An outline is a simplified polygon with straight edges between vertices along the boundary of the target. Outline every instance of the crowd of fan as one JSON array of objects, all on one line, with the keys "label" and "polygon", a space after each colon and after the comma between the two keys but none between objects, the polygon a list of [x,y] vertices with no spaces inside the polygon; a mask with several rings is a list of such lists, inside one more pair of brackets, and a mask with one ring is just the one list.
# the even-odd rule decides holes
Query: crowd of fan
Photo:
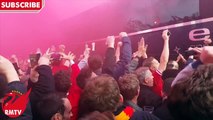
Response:
[{"label": "crowd of fan", "polygon": [[[0,102],[2,107],[4,102],[2,99],[5,94],[15,90],[23,94],[30,90],[29,100],[26,109],[22,115],[14,119],[20,120],[213,120],[213,46],[205,46],[201,48],[189,48],[196,53],[195,57],[191,56],[186,60],[180,53],[176,61],[169,61],[169,39],[168,30],[163,30],[162,37],[164,42],[163,47],[159,61],[153,57],[148,57],[147,52],[148,46],[143,38],[138,42],[138,49],[133,54],[132,49],[131,41],[126,32],[121,32],[117,47],[115,47],[115,36],[108,36],[106,39],[107,48],[103,60],[101,56],[95,54],[94,44],[91,49],[87,45],[84,51],[81,59],[77,62],[73,53],[66,54],[64,45],[60,45],[57,52],[53,46],[42,55],[38,49],[37,53],[40,57],[35,66],[27,62],[19,61],[14,54],[10,60],[0,55]],[[0,111],[0,120],[6,120],[13,119],[5,115],[2,109]],[[183,69],[178,69],[178,62],[182,62],[186,65]],[[211,43],[211,39],[206,41]]]}]

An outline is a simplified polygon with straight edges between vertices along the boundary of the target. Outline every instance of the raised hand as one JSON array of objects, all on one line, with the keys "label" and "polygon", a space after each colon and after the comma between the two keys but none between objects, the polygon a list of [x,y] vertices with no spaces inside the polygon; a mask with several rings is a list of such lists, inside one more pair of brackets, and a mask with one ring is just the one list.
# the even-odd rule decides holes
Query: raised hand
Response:
[{"label": "raised hand", "polygon": [[106,44],[109,48],[110,47],[114,48],[115,41],[115,37],[113,36],[108,36],[106,40]]},{"label": "raised hand", "polygon": [[66,60],[73,61],[75,59],[75,55],[73,53],[69,52],[66,56],[66,54],[61,54],[63,59],[68,59]]},{"label": "raised hand", "polygon": [[127,37],[129,35],[125,32],[120,32],[119,34],[120,38],[125,37]]},{"label": "raised hand", "polygon": [[170,37],[168,34],[169,30],[167,29],[168,30],[164,30],[162,34],[162,38],[165,40],[169,40],[169,36]]},{"label": "raised hand", "polygon": [[95,51],[95,42],[92,42],[92,51]]},{"label": "raised hand", "polygon": [[144,43],[146,42],[145,41],[143,37],[142,37],[140,41],[138,43],[138,47],[137,56],[140,57],[147,58],[147,54],[146,53],[148,45]]},{"label": "raised hand", "polygon": [[51,54],[50,52],[50,48],[48,48],[44,55],[40,57],[40,59],[38,61],[38,65],[49,65],[50,64],[50,60],[52,52]]},{"label": "raised hand", "polygon": [[122,42],[118,42],[117,45],[117,47],[121,47],[122,46]]},{"label": "raised hand", "polygon": [[210,39],[206,39],[203,41],[205,45],[208,45],[212,43],[212,40],[209,38]]},{"label": "raised hand", "polygon": [[84,54],[83,54],[85,59],[88,59],[90,54],[90,50],[91,50],[86,43],[85,47]]},{"label": "raised hand", "polygon": [[12,82],[13,81],[19,81],[19,78],[17,73],[13,65],[9,60],[4,57],[0,55],[0,74],[3,74],[6,78],[8,83]]},{"label": "raised hand", "polygon": [[15,70],[12,64],[9,60],[2,56],[0,56],[0,73],[2,74],[6,74],[8,71]]}]

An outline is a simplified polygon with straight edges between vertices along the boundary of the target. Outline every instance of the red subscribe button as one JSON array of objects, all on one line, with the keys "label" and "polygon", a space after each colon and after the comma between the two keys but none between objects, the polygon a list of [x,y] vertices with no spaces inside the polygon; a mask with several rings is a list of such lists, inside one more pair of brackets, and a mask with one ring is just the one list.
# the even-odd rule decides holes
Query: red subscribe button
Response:
[{"label": "red subscribe button", "polygon": [[0,0],[0,11],[40,11],[44,6],[44,0]]}]

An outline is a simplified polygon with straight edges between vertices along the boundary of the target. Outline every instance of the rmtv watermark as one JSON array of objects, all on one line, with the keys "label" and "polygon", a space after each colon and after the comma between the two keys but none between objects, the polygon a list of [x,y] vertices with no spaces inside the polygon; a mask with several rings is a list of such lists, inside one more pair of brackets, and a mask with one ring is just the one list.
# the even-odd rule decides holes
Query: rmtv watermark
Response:
[{"label": "rmtv watermark", "polygon": [[5,95],[2,101],[2,106],[1,106],[4,113],[6,115],[11,118],[17,118],[22,115],[25,111],[27,107],[27,105],[29,101],[29,97],[31,90],[31,88],[27,93],[23,94],[17,91],[13,91]]},{"label": "rmtv watermark", "polygon": [[41,10],[44,6],[45,5],[44,0],[0,0],[0,12],[40,12]]}]

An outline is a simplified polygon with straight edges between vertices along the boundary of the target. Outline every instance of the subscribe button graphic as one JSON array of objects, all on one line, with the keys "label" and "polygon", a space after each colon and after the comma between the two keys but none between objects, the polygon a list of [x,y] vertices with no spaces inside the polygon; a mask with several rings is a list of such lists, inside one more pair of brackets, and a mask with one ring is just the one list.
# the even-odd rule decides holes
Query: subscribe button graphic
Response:
[{"label": "subscribe button graphic", "polygon": [[0,0],[0,12],[39,12],[44,6],[44,0]]}]

